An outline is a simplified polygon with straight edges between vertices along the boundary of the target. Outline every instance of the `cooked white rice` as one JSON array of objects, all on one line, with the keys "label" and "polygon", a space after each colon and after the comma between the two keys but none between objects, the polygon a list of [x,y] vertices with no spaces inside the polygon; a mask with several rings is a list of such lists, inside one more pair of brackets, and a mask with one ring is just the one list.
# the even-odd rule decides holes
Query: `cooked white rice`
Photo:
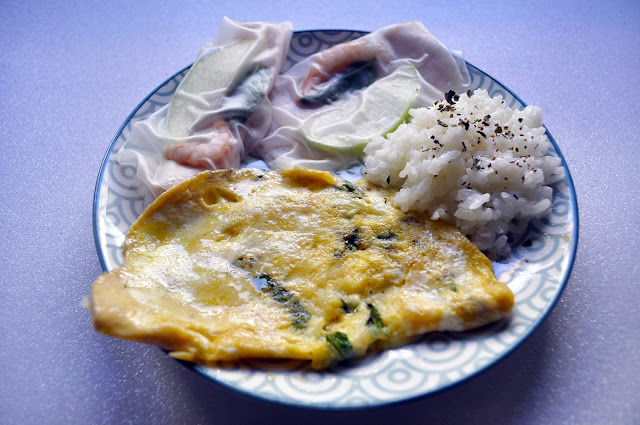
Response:
[{"label": "cooked white rice", "polygon": [[545,215],[551,207],[552,188],[547,185],[564,174],[559,157],[545,156],[551,146],[542,124],[541,108],[530,106],[521,111],[508,108],[500,95],[492,99],[485,90],[479,89],[474,92],[453,97],[451,93],[431,107],[410,110],[411,120],[385,137],[376,137],[365,148],[363,178],[380,185],[399,188],[393,202],[404,211],[413,210],[428,211],[433,219],[443,219],[455,223],[479,248],[492,257],[510,254],[509,237],[515,240],[524,233],[530,220]]}]

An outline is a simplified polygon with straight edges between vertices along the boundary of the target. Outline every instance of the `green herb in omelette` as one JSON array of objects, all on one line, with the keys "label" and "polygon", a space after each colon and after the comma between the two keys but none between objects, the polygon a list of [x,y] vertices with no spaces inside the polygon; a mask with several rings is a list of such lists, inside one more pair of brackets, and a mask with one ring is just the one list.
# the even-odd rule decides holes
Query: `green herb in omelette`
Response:
[{"label": "green herb in omelette", "polygon": [[358,229],[354,229],[349,235],[343,238],[347,249],[351,251],[355,251],[357,250],[360,243],[359,235],[359,231]]},{"label": "green herb in omelette", "polygon": [[350,193],[357,198],[361,199],[364,192],[363,191],[358,185],[349,181],[343,180],[334,186],[336,189]]},{"label": "green herb in omelette", "polygon": [[341,332],[334,332],[326,335],[326,340],[337,350],[343,360],[353,356],[353,348],[349,340],[347,335]]},{"label": "green herb in omelette", "polygon": [[342,300],[341,298],[342,308],[346,314],[348,314],[352,313],[356,310],[357,306],[357,305],[350,303],[346,302],[343,298]]},{"label": "green herb in omelette", "polygon": [[306,310],[295,297],[295,296],[280,284],[274,280],[268,275],[261,275],[259,278],[262,284],[261,290],[272,295],[274,299],[288,310],[292,317],[294,327],[299,328],[304,327],[310,318],[310,314]]},{"label": "green herb in omelette", "polygon": [[382,330],[384,329],[384,325],[382,321],[381,317],[378,311],[373,304],[369,303],[367,304],[370,309],[370,316],[367,322],[367,326],[372,326],[378,329]]}]

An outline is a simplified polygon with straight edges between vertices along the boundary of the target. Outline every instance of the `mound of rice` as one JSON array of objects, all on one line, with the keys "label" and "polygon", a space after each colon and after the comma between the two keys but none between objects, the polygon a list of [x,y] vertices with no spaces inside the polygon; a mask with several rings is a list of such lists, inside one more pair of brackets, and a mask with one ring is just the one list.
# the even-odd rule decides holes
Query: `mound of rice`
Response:
[{"label": "mound of rice", "polygon": [[429,211],[433,220],[442,219],[455,223],[480,249],[493,258],[510,254],[510,240],[517,240],[525,231],[530,220],[545,215],[551,207],[552,189],[548,184],[562,177],[564,173],[560,159],[554,156],[545,156],[551,146],[542,123],[542,114],[540,108],[528,105],[523,111],[508,108],[500,95],[492,99],[485,90],[479,89],[472,93],[457,95],[451,92],[431,107],[410,110],[411,119],[386,136],[374,138],[365,148],[363,177],[375,184],[399,188],[393,202],[403,210]]}]

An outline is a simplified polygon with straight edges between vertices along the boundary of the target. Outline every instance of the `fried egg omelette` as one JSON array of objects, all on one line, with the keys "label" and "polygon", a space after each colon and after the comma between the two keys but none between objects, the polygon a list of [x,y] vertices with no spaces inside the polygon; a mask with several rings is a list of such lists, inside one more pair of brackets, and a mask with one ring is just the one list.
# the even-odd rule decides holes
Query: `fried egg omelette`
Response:
[{"label": "fried egg omelette", "polygon": [[248,358],[277,358],[310,360],[312,369],[323,369],[347,358],[364,356],[368,351],[400,346],[430,331],[466,331],[509,316],[513,303],[513,293],[495,277],[491,263],[456,227],[419,213],[405,213],[391,204],[391,192],[366,182],[352,183],[336,177],[327,172],[301,169],[282,171],[240,169],[203,172],[162,194],[143,213],[132,226],[125,240],[124,266],[104,274],[93,283],[89,305],[97,331],[113,336],[155,344],[167,349],[175,358],[209,365]]}]

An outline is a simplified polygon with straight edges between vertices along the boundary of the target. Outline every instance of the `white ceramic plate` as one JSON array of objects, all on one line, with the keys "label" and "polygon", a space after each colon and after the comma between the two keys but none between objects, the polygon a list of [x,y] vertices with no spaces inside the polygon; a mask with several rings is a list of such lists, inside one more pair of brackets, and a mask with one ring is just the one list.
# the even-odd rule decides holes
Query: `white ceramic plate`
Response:
[{"label": "white ceramic plate", "polygon": [[[494,364],[521,343],[542,321],[556,302],[568,278],[575,256],[578,234],[578,213],[575,193],[569,172],[563,159],[566,176],[552,184],[554,190],[552,210],[547,218],[531,223],[526,236],[514,246],[514,254],[503,262],[494,262],[495,272],[499,279],[508,283],[515,295],[515,306],[510,321],[497,323],[474,331],[461,333],[433,333],[408,346],[373,355],[361,361],[345,364],[328,371],[319,372],[306,369],[303,363],[292,361],[249,361],[217,367],[191,366],[198,372],[223,385],[260,398],[291,405],[335,409],[370,407],[393,403],[427,395],[461,382]],[[94,203],[94,231],[97,249],[103,269],[108,271],[121,265],[124,238],[129,227],[144,209],[146,189],[133,185],[135,167],[118,165],[114,156],[126,140],[134,123],[146,117],[167,103],[187,71],[188,66],[166,81],[144,99],[126,120],[113,139],[104,159],[96,185]],[[332,45],[362,36],[362,31],[329,30],[295,32],[288,56],[287,68],[309,55]],[[525,104],[505,86],[477,68],[468,63],[473,88],[484,88],[493,96],[500,95],[511,108],[524,108]],[[551,135],[546,132],[554,147],[550,155],[562,156]],[[249,162],[254,166],[262,162],[250,157]]]}]

